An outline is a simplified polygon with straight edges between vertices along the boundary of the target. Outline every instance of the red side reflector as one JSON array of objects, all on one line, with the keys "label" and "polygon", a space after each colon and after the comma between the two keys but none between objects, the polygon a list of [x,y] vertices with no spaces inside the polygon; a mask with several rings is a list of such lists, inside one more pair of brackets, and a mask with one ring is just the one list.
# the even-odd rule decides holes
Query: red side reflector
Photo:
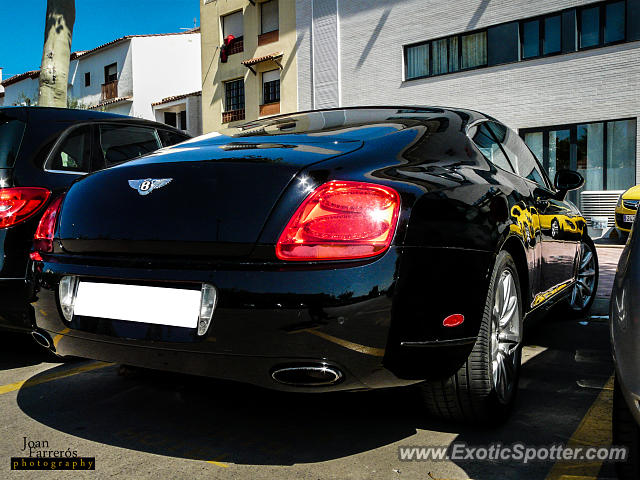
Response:
[{"label": "red side reflector", "polygon": [[58,214],[63,198],[62,196],[54,200],[45,211],[41,219],[34,236],[34,250],[42,252],[49,252],[53,251],[53,241]]},{"label": "red side reflector", "polygon": [[443,322],[443,326],[448,327],[455,327],[462,324],[464,321],[464,316],[460,314],[454,314],[445,318]]},{"label": "red side reflector", "polygon": [[45,204],[49,197],[51,192],[45,188],[35,187],[13,187],[9,188],[0,188],[0,228],[5,228],[13,226],[22,222],[33,215]]},{"label": "red side reflector", "polygon": [[394,189],[382,185],[349,181],[330,181],[320,186],[306,198],[294,214],[283,231],[276,245],[276,255],[280,260],[299,261],[357,259],[375,256],[385,251],[390,246],[397,224],[400,207],[400,196]]},{"label": "red side reflector", "polygon": [[31,252],[30,255],[30,259],[34,261],[41,261],[43,260],[39,252]]}]

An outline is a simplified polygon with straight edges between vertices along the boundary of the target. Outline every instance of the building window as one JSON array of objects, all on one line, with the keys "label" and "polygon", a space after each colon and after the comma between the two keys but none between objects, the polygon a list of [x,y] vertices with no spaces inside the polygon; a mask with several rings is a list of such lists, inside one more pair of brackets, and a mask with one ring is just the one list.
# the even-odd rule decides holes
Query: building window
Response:
[{"label": "building window", "polygon": [[224,82],[224,91],[225,95],[224,102],[223,123],[239,120],[245,119],[245,104],[244,83],[243,79]]},{"label": "building window", "polygon": [[579,32],[580,44],[580,49],[597,47],[626,40],[625,39],[625,27],[626,17],[625,13],[626,1],[618,1],[599,5],[586,7],[580,10]]},{"label": "building window", "polygon": [[279,30],[279,17],[278,0],[270,0],[260,4],[261,20],[261,34],[269,33],[275,31]]},{"label": "building window", "polygon": [[429,65],[430,62],[429,57],[429,52],[430,44],[428,43],[414,46],[406,47],[406,75],[407,79],[419,78],[427,76],[430,74]]},{"label": "building window", "polygon": [[522,58],[525,59],[540,56],[540,21],[538,20],[522,22]]},{"label": "building window", "polygon": [[586,48],[597,46],[600,42],[600,7],[583,8],[580,13],[580,48]]},{"label": "building window", "polygon": [[618,2],[612,3],[605,6],[604,38],[605,43],[612,43],[624,40],[625,36],[625,1],[620,1]]},{"label": "building window", "polygon": [[180,129],[183,130],[187,130],[187,119],[186,110],[182,110],[179,114],[180,120]]},{"label": "building window", "polygon": [[274,70],[272,71],[265,72],[262,74],[263,82],[263,104],[275,103],[280,101],[280,74],[279,70]]},{"label": "building window", "polygon": [[487,35],[486,31],[461,36],[461,56],[460,61],[461,69],[478,68],[476,67],[486,66],[487,62]]},{"label": "building window", "polygon": [[226,53],[229,55],[243,52],[243,15],[242,10],[234,13],[221,17],[222,25],[223,39],[223,43],[230,35],[233,36],[233,40],[228,46]]},{"label": "building window", "polygon": [[177,127],[177,117],[175,112],[164,112],[164,123],[173,127]]},{"label": "building window", "polygon": [[[585,179],[584,191],[625,190],[635,185],[636,171],[636,119],[626,119],[551,127],[522,130],[521,134],[528,145],[541,162],[552,180],[558,170],[565,169],[578,170]],[[572,194],[579,207],[581,206],[581,196]]]},{"label": "building window", "polygon": [[104,72],[105,84],[108,83],[112,82],[117,80],[117,63],[113,63],[104,67]]},{"label": "building window", "polygon": [[633,40],[640,26],[637,21],[632,21],[627,24],[626,11],[628,6],[626,0],[616,0],[567,9],[539,17],[493,25],[481,31],[466,33],[406,46],[404,50],[405,70],[405,79],[408,80],[501,64],[570,52]]},{"label": "building window", "polygon": [[84,75],[84,83],[85,87],[87,87],[91,85],[91,79],[90,72],[86,72]]},{"label": "building window", "polygon": [[544,19],[543,50],[543,55],[547,55],[556,54],[561,52],[562,26],[562,19],[561,15],[553,15]]}]

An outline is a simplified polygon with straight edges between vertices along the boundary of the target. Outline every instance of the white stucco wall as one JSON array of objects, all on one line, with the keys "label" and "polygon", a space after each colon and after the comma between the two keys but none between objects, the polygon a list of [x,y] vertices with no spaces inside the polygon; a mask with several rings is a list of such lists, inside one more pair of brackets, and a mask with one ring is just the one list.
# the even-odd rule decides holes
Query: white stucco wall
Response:
[{"label": "white stucco wall", "polygon": [[[132,67],[131,41],[127,40],[110,47],[80,57],[70,63],[69,77],[72,87],[69,92],[72,98],[76,99],[89,106],[95,105],[101,101],[101,85],[105,82],[104,73],[104,67],[113,63],[117,63],[118,81],[118,97],[124,97],[133,95]],[[85,87],[85,72],[91,72],[91,86]]]},{"label": "white stucco wall", "polygon": [[33,100],[38,99],[38,93],[39,79],[25,78],[25,79],[7,86],[5,88],[4,106],[12,106],[21,104],[21,94]]},{"label": "white stucco wall", "polygon": [[200,33],[149,37],[138,37],[131,39],[132,46],[133,86],[134,93],[132,115],[153,120],[155,119],[151,104],[167,97],[194,92],[201,90]]}]

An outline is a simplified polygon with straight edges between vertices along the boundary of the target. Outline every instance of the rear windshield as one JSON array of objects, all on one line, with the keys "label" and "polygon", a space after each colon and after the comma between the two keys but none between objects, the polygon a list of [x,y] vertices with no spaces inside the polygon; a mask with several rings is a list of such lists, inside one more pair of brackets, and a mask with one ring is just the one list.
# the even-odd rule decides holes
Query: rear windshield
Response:
[{"label": "rear windshield", "polygon": [[19,151],[25,128],[25,123],[6,113],[0,112],[0,168],[11,168],[13,167]]}]

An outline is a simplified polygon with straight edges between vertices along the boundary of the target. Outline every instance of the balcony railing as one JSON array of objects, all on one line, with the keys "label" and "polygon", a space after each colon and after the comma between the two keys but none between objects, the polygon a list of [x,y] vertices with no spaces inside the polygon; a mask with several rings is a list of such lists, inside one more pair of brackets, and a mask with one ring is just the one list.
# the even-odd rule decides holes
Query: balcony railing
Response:
[{"label": "balcony railing", "polygon": [[222,121],[223,123],[227,123],[240,120],[244,120],[245,116],[245,110],[243,109],[239,109],[237,110],[233,110],[227,111],[222,113]]},{"label": "balcony railing", "polygon": [[243,46],[243,37],[236,37],[232,42],[227,51],[227,55],[238,54],[236,53],[241,53],[244,51]]},{"label": "balcony railing", "polygon": [[115,81],[108,82],[101,85],[101,100],[103,101],[119,97],[118,96],[118,80],[113,80]]},{"label": "balcony railing", "polygon": [[264,33],[258,36],[258,46],[260,46],[279,41],[279,30],[275,30],[270,32]]}]

